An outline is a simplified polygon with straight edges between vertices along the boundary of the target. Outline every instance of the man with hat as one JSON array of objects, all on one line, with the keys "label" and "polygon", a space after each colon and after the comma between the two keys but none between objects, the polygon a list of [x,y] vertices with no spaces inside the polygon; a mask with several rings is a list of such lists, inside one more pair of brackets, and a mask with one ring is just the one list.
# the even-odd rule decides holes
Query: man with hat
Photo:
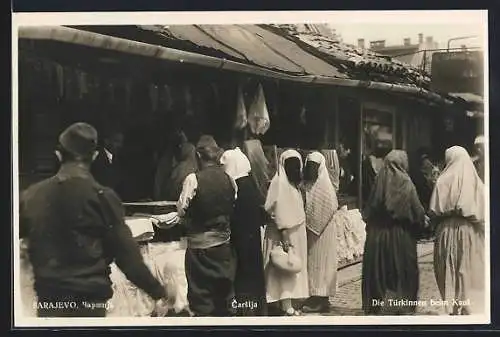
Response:
[{"label": "man with hat", "polygon": [[483,182],[484,184],[484,176],[485,172],[484,163],[484,135],[480,135],[475,139],[474,143],[474,147],[476,155],[472,158],[478,174],[480,178]]},{"label": "man with hat", "polygon": [[165,314],[166,306],[163,300],[166,296],[165,289],[153,276],[145,264],[129,229],[124,222],[124,212],[120,200],[112,190],[97,183],[90,172],[90,165],[96,157],[97,132],[91,125],[84,123],[75,123],[61,133],[56,154],[62,165],[56,175],[30,187],[20,196],[20,237],[28,240],[29,257],[33,268],[37,298],[36,308],[39,317],[97,317],[106,315],[107,303],[113,293],[110,277],[110,264],[114,261],[130,280],[156,300],[158,314]]},{"label": "man with hat", "polygon": [[92,165],[91,170],[93,176],[98,183],[104,186],[112,188],[116,193],[121,194],[122,177],[123,175],[121,171],[119,156],[124,143],[124,136],[120,131],[114,130],[108,132],[104,139],[102,146],[99,146],[98,154]]},{"label": "man with hat", "polygon": [[212,136],[203,135],[198,142],[196,148],[200,171],[187,176],[183,184],[183,188],[177,206],[179,216],[185,219],[188,246],[186,251],[185,266],[188,285],[188,298],[190,309],[196,316],[231,316],[231,302],[233,298],[233,287],[235,267],[235,260],[230,243],[230,219],[233,209],[237,190],[235,182],[225,172],[219,163],[219,159],[223,151],[218,146]]}]

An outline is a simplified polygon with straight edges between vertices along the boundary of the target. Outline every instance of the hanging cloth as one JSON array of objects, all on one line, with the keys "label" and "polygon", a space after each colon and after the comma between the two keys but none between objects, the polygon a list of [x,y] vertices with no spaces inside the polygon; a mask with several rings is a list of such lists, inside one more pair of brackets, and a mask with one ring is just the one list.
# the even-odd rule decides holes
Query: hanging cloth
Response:
[{"label": "hanging cloth", "polygon": [[307,120],[306,115],[307,115],[306,108],[305,106],[302,106],[300,114],[300,120],[303,125],[306,125],[307,124]]},{"label": "hanging cloth", "polygon": [[159,96],[161,97],[161,106],[164,111],[165,112],[170,111],[172,107],[173,101],[171,92],[170,88],[167,84],[163,84],[159,90],[160,92]]},{"label": "hanging cloth", "polygon": [[151,106],[153,112],[156,112],[158,108],[159,93],[158,86],[155,84],[151,84],[149,90],[150,97],[151,103],[150,102]]},{"label": "hanging cloth", "polygon": [[63,66],[57,63],[55,64],[57,80],[58,92],[58,98],[60,99],[64,97],[64,71]]},{"label": "hanging cloth", "polygon": [[132,87],[133,85],[131,80],[129,79],[127,79],[125,83],[125,111],[127,115],[130,111],[131,109],[131,105]]},{"label": "hanging cloth", "polygon": [[78,82],[79,94],[79,98],[81,99],[85,96],[86,96],[88,92],[87,79],[87,73],[81,70],[77,70]]},{"label": "hanging cloth", "polygon": [[194,111],[192,95],[191,91],[188,85],[186,85],[184,89],[184,95],[186,110],[186,116],[191,117],[195,115]]},{"label": "hanging cloth", "polygon": [[241,87],[239,87],[238,90],[237,98],[236,117],[234,127],[237,130],[241,130],[245,128],[248,122],[247,117],[247,113]]},{"label": "hanging cloth", "polygon": [[270,126],[270,122],[269,115],[265,100],[264,92],[261,83],[258,86],[256,95],[250,107],[248,115],[248,123],[250,126],[251,132],[255,135],[261,135],[265,134],[268,130]]}]

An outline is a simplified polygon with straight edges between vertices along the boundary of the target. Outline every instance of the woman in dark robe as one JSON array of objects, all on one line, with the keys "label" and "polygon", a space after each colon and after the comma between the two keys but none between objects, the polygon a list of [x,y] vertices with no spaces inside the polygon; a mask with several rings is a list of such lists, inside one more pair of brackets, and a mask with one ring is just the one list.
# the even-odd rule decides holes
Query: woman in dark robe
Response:
[{"label": "woman in dark robe", "polygon": [[261,233],[260,229],[264,224],[263,200],[255,183],[250,174],[251,168],[249,160],[238,147],[224,152],[220,160],[226,173],[237,183],[237,197],[231,222],[231,241],[236,253],[237,263],[234,286],[235,290],[235,299],[232,306],[240,316],[263,316],[267,314],[263,256],[262,256]]},{"label": "woman in dark robe", "polygon": [[[377,176],[369,199],[364,210],[367,234],[365,245],[362,268],[362,301],[365,314],[414,314],[416,306],[419,282],[419,273],[417,257],[417,237],[424,228],[426,221],[425,211],[419,200],[415,187],[408,174],[408,158],[406,152],[399,150],[393,150],[387,155]],[[384,306],[379,304],[384,300]]]}]

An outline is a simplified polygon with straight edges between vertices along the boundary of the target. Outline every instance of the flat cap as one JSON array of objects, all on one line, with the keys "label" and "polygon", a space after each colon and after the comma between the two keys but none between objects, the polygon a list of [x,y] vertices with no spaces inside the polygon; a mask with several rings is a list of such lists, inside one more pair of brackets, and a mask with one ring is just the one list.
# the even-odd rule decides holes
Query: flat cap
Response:
[{"label": "flat cap", "polygon": [[62,147],[67,151],[75,155],[80,156],[88,156],[92,154],[97,148],[98,134],[95,128],[89,124],[81,122],[79,122],[71,125],[62,132],[59,137],[59,142]]}]

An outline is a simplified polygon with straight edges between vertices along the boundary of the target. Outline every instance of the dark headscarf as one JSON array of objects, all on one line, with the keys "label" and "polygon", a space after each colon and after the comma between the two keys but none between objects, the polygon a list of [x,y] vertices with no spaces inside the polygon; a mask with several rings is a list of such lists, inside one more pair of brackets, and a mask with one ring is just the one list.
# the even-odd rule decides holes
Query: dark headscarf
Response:
[{"label": "dark headscarf", "polygon": [[419,200],[415,187],[408,174],[408,157],[405,151],[399,150],[393,150],[384,158],[384,163],[377,176],[371,193],[364,212],[364,218],[369,219],[385,214],[396,220],[405,221],[416,224],[423,224],[425,220],[425,211]]},{"label": "dark headscarf", "polygon": [[197,172],[198,168],[197,160],[196,155],[196,150],[194,146],[190,143],[185,142],[181,145],[179,153],[178,161],[174,167],[171,174],[169,179],[165,183],[162,195],[164,200],[173,201],[177,201],[182,191],[183,183],[185,179],[189,174]]}]

